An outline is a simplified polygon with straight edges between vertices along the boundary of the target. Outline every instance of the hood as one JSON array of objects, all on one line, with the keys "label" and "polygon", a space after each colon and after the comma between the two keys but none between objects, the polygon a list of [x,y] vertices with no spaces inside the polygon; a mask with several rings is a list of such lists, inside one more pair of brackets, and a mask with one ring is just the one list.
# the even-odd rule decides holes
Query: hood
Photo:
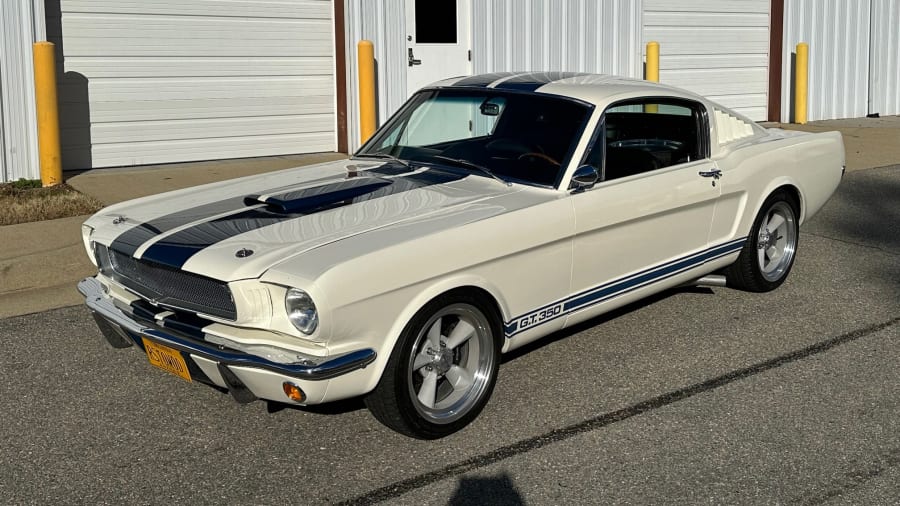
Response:
[{"label": "hood", "polygon": [[521,187],[510,187],[492,179],[460,171],[434,167],[407,167],[396,162],[371,163],[344,160],[198,187],[127,202],[101,211],[86,223],[95,228],[94,239],[114,250],[132,257],[226,281],[258,277],[272,266],[290,257],[336,241],[411,220],[428,219],[444,214],[459,215],[458,211],[499,195],[517,192]]}]

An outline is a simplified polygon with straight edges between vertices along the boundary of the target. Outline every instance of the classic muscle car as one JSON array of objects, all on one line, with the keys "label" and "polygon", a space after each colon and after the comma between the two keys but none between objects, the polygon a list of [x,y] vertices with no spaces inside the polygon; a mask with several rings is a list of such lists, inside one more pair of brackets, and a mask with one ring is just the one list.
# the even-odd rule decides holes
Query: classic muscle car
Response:
[{"label": "classic muscle car", "polygon": [[307,406],[361,395],[377,420],[402,433],[419,438],[440,438],[461,429],[477,416],[492,394],[502,353],[648,295],[685,284],[711,284],[761,292],[775,289],[787,278],[795,258],[801,224],[816,213],[837,188],[843,174],[844,152],[839,133],[811,134],[764,128],[727,108],[683,90],[652,83],[600,75],[552,72],[487,74],[444,80],[418,92],[350,159],[216,183],[106,207],[83,224],[84,246],[100,272],[78,284],[104,335],[113,347],[138,346],[153,365],[189,380],[226,388],[240,403],[260,399]]}]

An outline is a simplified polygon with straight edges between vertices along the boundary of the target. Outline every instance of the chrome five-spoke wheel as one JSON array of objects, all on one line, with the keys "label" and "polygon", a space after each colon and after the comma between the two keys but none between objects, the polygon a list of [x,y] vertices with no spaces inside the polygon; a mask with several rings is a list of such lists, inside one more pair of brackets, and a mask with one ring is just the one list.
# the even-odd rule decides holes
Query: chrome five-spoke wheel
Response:
[{"label": "chrome five-spoke wheel", "polygon": [[499,363],[501,322],[491,300],[477,292],[463,292],[455,291],[436,298],[421,308],[405,327],[390,357],[377,387],[366,398],[367,407],[377,419],[392,429],[417,438],[432,439],[446,436],[463,428],[478,416],[491,395],[496,379]]},{"label": "chrome five-spoke wheel", "polygon": [[781,279],[790,267],[792,263],[797,243],[796,221],[793,210],[787,202],[780,201],[773,204],[766,213],[758,232],[756,243],[758,263],[762,276],[768,281],[772,282]]},{"label": "chrome five-spoke wheel", "polygon": [[736,262],[724,270],[730,286],[750,291],[761,292],[773,290],[782,284],[791,270],[796,252],[799,238],[799,204],[795,198],[785,190],[779,190],[770,195],[763,204],[754,222],[747,240]]},{"label": "chrome five-spoke wheel", "polygon": [[419,414],[433,423],[442,424],[453,422],[469,411],[474,404],[481,399],[491,377],[495,359],[493,337],[487,319],[481,311],[469,304],[455,304],[444,308],[432,316],[418,334],[414,348],[415,353],[411,354],[408,381],[409,391]]}]

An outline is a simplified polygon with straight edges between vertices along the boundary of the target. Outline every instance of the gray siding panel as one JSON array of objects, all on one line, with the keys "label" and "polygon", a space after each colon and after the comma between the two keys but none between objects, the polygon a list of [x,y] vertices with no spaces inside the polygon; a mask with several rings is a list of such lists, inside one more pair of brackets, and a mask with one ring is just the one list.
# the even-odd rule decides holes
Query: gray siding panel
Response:
[{"label": "gray siding panel", "polygon": [[131,0],[61,0],[57,34],[62,46],[64,78],[60,86],[63,157],[65,168],[100,167],[336,150],[332,2],[328,0],[297,1],[157,0],[150,2]]},{"label": "gray siding panel", "polygon": [[884,115],[895,115],[900,114],[900,0],[872,0],[872,43],[870,89],[868,112]]},{"label": "gray siding panel", "polygon": [[785,4],[782,82],[782,121],[793,120],[793,103],[792,99],[793,75],[792,65],[796,44],[803,41],[809,44],[808,111],[808,120],[861,117],[867,114],[869,64],[870,2],[866,0],[788,0]]},{"label": "gray siding panel", "polygon": [[475,73],[506,71],[552,70],[589,72],[641,77],[640,38],[641,1],[613,0],[602,2],[588,0],[474,0],[472,7],[473,31],[473,61]]},{"label": "gray siding panel", "polygon": [[682,87],[721,103],[755,120],[766,119],[768,76],[769,28],[770,0],[723,0],[712,2],[708,0],[644,0],[642,52],[645,58],[645,46],[648,41],[660,42],[660,81],[666,84]]},{"label": "gray siding panel", "polygon": [[357,68],[357,45],[360,40],[369,40],[373,42],[376,62],[376,113],[378,126],[382,125],[406,100],[406,59],[404,55],[406,49],[405,6],[404,0],[347,0],[345,15],[347,70],[347,89],[349,150],[353,153],[360,145],[359,116],[359,84]]},{"label": "gray siding panel", "polygon": [[22,179],[36,179],[40,176],[34,89],[32,45],[35,40],[35,30],[42,31],[43,20],[33,18],[36,13],[39,17],[42,9],[36,9],[32,0],[1,0],[0,5],[0,182]]}]

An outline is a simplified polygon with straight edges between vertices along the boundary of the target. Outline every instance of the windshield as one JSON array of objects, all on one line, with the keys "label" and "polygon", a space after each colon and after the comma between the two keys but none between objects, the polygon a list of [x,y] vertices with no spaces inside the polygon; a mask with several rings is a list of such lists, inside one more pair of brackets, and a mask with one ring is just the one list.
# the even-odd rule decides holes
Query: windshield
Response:
[{"label": "windshield", "polygon": [[448,88],[419,92],[358,152],[357,156],[395,157],[406,161],[461,168],[483,176],[545,186],[556,186],[581,134],[592,107],[574,100],[553,96],[500,91],[491,89],[477,90]]}]

